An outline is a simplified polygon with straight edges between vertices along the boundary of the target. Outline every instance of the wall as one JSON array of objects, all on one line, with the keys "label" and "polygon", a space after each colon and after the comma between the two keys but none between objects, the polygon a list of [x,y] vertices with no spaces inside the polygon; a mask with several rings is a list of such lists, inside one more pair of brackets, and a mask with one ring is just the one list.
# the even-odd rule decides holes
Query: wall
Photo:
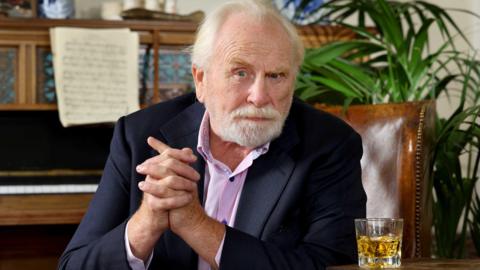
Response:
[{"label": "wall", "polygon": [[[123,3],[123,0],[75,0],[76,18],[100,18],[101,10],[102,3],[107,2],[116,2]],[[203,10],[204,12],[208,12],[214,9],[215,7],[224,2],[224,0],[177,0],[177,8],[179,14],[186,14],[198,10]]]},{"label": "wall", "polygon": [[[473,53],[473,50],[480,50],[480,18],[457,11],[451,10],[449,13],[462,31],[465,33],[473,46],[473,48],[469,47],[461,38],[457,38],[456,42],[457,48],[464,50],[466,52]],[[446,0],[427,0],[427,1],[443,7],[446,9],[464,9],[475,13],[480,14],[480,1],[476,0],[462,0],[458,1]],[[444,96],[438,99],[437,104],[437,110],[440,116],[444,115],[448,115],[455,109],[458,99],[454,97],[450,100]],[[433,47],[440,44],[441,38],[438,32],[432,43]],[[462,166],[465,171],[467,170],[467,158],[466,156],[461,160]],[[477,181],[476,188],[477,192],[480,193],[480,181]],[[475,57],[480,60],[480,54]],[[458,231],[460,232],[461,228],[459,226]],[[478,174],[480,177],[480,170]]]},{"label": "wall", "polygon": [[[457,11],[450,10],[449,13],[462,31],[465,33],[475,49],[480,49],[480,19],[472,15],[470,15]],[[475,12],[480,13],[480,1],[476,0],[463,0],[459,1],[443,0],[429,0],[427,1],[448,9],[463,9]],[[456,103],[454,99],[450,102],[447,97],[443,96],[439,100],[437,104],[437,110],[441,116],[446,116],[450,114],[455,107]],[[456,39],[457,48],[462,50],[468,53],[472,53],[472,48],[458,36]],[[431,43],[432,48],[436,48],[443,43],[439,32],[432,36],[434,37]],[[456,33],[456,30],[452,29],[452,33]]]}]

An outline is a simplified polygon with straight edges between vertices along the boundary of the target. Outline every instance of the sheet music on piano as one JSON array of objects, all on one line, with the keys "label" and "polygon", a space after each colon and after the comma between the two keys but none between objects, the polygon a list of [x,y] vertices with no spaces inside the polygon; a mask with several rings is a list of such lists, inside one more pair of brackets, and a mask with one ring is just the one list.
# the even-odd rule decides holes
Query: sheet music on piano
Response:
[{"label": "sheet music on piano", "polygon": [[139,41],[138,33],[132,32],[127,28],[121,29],[96,29],[65,27],[50,28],[51,47],[52,49],[56,91],[60,121],[64,127],[76,125],[103,123],[114,123],[120,117],[139,109],[138,78],[138,63]]}]

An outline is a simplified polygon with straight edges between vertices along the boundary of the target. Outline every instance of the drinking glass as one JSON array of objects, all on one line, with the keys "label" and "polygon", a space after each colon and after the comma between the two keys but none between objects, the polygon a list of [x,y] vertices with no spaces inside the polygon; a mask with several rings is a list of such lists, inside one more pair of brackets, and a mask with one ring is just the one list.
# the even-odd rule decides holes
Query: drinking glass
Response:
[{"label": "drinking glass", "polygon": [[362,219],[355,219],[355,224],[358,254],[358,265],[363,268],[390,268],[399,267],[401,264],[401,251],[403,228],[403,219],[399,218],[364,218]]}]

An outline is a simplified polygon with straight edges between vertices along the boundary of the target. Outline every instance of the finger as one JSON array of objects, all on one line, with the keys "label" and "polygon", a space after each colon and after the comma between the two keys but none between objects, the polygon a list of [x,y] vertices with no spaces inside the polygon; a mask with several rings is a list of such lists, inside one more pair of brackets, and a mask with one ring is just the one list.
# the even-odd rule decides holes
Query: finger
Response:
[{"label": "finger", "polygon": [[166,198],[179,196],[184,195],[188,193],[188,195],[191,191],[173,189],[164,184],[159,184],[158,182],[146,181],[141,181],[138,185],[139,189],[145,193],[152,195],[157,198]]},{"label": "finger", "polygon": [[160,179],[169,176],[176,175],[176,173],[172,170],[167,167],[159,165],[156,163],[142,163],[136,167],[136,171],[141,174],[153,177],[157,179]]},{"label": "finger", "polygon": [[161,180],[164,185],[173,190],[183,191],[192,192],[197,192],[197,185],[196,183],[191,181],[191,180],[176,176],[170,176],[172,177],[168,177]]},{"label": "finger", "polygon": [[153,203],[153,207],[155,207],[158,209],[171,210],[183,207],[187,205],[191,202],[192,202],[193,198],[191,194],[185,194],[179,196],[161,199],[155,200],[151,203]]},{"label": "finger", "polygon": [[152,193],[158,193],[155,195],[174,196],[178,194],[169,191],[181,191],[188,192],[197,193],[197,184],[194,182],[184,178],[177,176],[170,176],[166,178],[162,179],[157,179],[147,176],[145,180],[138,183],[139,187],[142,191],[146,191]]},{"label": "finger", "polygon": [[187,163],[192,163],[194,162],[198,159],[190,148],[185,148],[181,149],[169,148],[162,153],[162,156],[173,158],[180,160]]},{"label": "finger", "polygon": [[155,211],[167,211],[186,206],[188,204],[193,200],[193,196],[189,193],[185,193],[174,197],[163,198],[159,198],[151,195],[147,193],[144,193],[142,204],[146,204],[151,209]]},{"label": "finger", "polygon": [[[189,148],[178,149],[172,148],[158,140],[150,136],[147,140],[148,144],[160,154],[154,157],[157,161],[161,161],[168,158],[174,158],[187,163],[192,163],[196,161],[197,157],[193,153],[193,151]],[[151,157],[144,162],[146,162],[152,159]]]},{"label": "finger", "polygon": [[149,175],[155,178],[159,179],[164,178],[168,176],[177,175],[189,179],[193,181],[198,181],[200,178],[200,174],[194,169],[190,166],[186,164],[175,159],[169,159],[164,161],[160,164],[152,163],[148,163],[137,166],[137,172],[145,175]]},{"label": "finger", "polygon": [[197,186],[196,182],[194,182],[188,179],[186,179],[182,177],[174,175],[175,176],[169,176],[165,178],[161,179],[152,178],[151,176],[147,176],[145,180],[145,182],[147,182],[151,183],[155,185],[164,186],[172,190],[191,192],[197,192]]},{"label": "finger", "polygon": [[[175,148],[172,148],[166,144],[155,138],[151,136],[150,135],[147,139],[147,143],[160,154],[161,154],[170,149],[172,149],[172,151]],[[179,151],[181,154],[189,156],[194,156],[193,153],[193,151],[189,148],[184,148],[180,150],[176,149],[175,150]]]},{"label": "finger", "polygon": [[147,143],[160,154],[164,152],[166,149],[170,148],[170,147],[159,140],[151,136],[150,135],[147,139]]}]

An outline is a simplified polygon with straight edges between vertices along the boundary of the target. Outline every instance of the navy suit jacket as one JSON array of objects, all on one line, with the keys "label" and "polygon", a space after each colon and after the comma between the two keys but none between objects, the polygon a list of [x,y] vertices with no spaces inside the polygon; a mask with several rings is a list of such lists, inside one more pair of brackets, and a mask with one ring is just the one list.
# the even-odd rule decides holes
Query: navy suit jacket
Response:
[{"label": "navy suit jacket", "polygon": [[[353,219],[366,215],[366,196],[362,186],[360,161],[362,152],[360,136],[342,121],[331,115],[314,109],[298,100],[294,100],[282,133],[278,138],[272,141],[268,152],[257,159],[249,169],[239,203],[234,228],[227,227],[220,265],[220,269],[303,269],[322,269],[329,265],[354,263],[356,259],[356,245]],[[85,216],[60,259],[59,269],[129,269],[124,242],[125,224],[140,205],[142,194],[136,184],[145,178],[136,172],[135,166],[156,154],[146,143],[147,136],[153,136],[175,148],[190,147],[200,159],[193,166],[200,174],[204,174],[205,163],[196,151],[199,126],[205,110],[192,93],[154,106],[120,119],[116,125],[107,162],[102,179]],[[198,257],[186,243],[171,231],[166,231],[157,243],[150,269],[196,269]],[[198,183],[200,200],[203,201],[203,179]]]}]

